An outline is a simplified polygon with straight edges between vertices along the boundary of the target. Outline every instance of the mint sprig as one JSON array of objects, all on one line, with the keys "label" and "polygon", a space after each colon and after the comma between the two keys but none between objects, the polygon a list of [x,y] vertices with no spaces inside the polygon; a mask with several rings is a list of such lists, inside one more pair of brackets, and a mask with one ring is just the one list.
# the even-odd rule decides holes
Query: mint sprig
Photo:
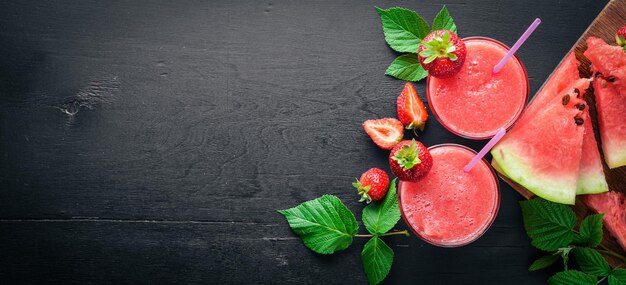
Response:
[{"label": "mint sprig", "polygon": [[422,67],[417,54],[406,54],[400,56],[395,59],[387,69],[385,73],[386,74],[402,80],[409,81],[418,81],[428,76],[428,72]]},{"label": "mint sprig", "polygon": [[303,241],[304,245],[315,252],[322,254],[329,254],[345,249],[351,245],[354,237],[369,238],[361,254],[365,272],[370,284],[380,283],[389,273],[393,260],[393,250],[379,237],[393,235],[409,235],[407,231],[389,232],[399,221],[400,215],[396,189],[397,178],[390,183],[387,195],[381,201],[372,203],[365,207],[362,214],[363,223],[370,234],[358,234],[358,225],[353,213],[334,195],[324,195],[319,198],[305,202],[293,208],[278,211],[286,218],[291,228]]},{"label": "mint sprig", "polygon": [[[533,246],[550,253],[534,261],[528,270],[532,271],[545,268],[555,263],[560,257],[563,261],[564,271],[557,273],[548,280],[548,284],[598,284],[607,278],[609,285],[626,284],[626,270],[621,268],[611,269],[608,263],[601,253],[608,254],[626,263],[626,258],[600,245],[602,238],[602,222],[603,214],[590,215],[584,218],[576,231],[576,216],[571,207],[561,204],[550,202],[540,198],[535,198],[530,200],[520,202],[524,221],[524,226]],[[572,253],[580,271],[574,270],[568,270],[568,261],[571,253]],[[599,246],[601,250],[595,248]]]},{"label": "mint sprig", "polygon": [[565,247],[573,241],[574,237],[572,230],[576,224],[576,217],[573,211],[567,206],[550,202],[542,199],[532,199],[532,200],[520,202],[524,219],[524,226],[528,235],[532,240],[532,245],[544,251],[555,251],[560,248]]},{"label": "mint sprig", "polygon": [[380,235],[384,234],[393,228],[399,220],[401,216],[399,208],[396,190],[396,184],[397,178],[391,181],[388,192],[383,200],[378,203],[371,203],[363,209],[362,216],[363,223],[368,231],[369,232],[374,235]]},{"label": "mint sprig", "polygon": [[597,285],[597,278],[588,274],[579,271],[573,270],[566,271],[560,272],[551,277],[548,281],[548,285]]},{"label": "mint sprig", "polygon": [[576,241],[581,242],[584,244],[586,243],[591,246],[594,247],[598,246],[602,240],[602,221],[605,214],[593,214],[595,215],[590,215],[584,218],[580,225],[579,234],[575,237]]},{"label": "mint sprig", "polygon": [[542,257],[534,261],[529,268],[529,271],[535,271],[537,270],[546,268],[553,264],[558,260],[559,260],[560,255],[553,253],[554,254],[549,254]]},{"label": "mint sprig", "polygon": [[393,250],[382,241],[378,236],[374,236],[366,243],[361,254],[363,266],[367,277],[370,284],[377,284],[383,281],[389,272],[393,261],[394,254]]},{"label": "mint sprig", "polygon": [[416,53],[422,39],[430,33],[430,28],[427,22],[419,15],[414,11],[405,8],[395,7],[386,10],[378,7],[375,7],[381,18],[385,40],[391,48],[398,52],[405,52]]},{"label": "mint sprig", "polygon": [[609,285],[613,285],[626,284],[626,269],[619,268],[615,268],[608,277],[608,281]]},{"label": "mint sprig", "polygon": [[345,249],[351,245],[354,237],[357,233],[358,229],[357,221],[352,213],[336,196],[330,195],[325,195],[319,198],[305,202],[296,207],[279,211],[287,220],[292,229],[303,241],[306,246],[317,253],[324,254],[330,254],[336,251]]},{"label": "mint sprig", "polygon": [[457,28],[455,23],[449,13],[445,5],[442,8],[435,17],[432,24],[432,30],[449,30],[455,33],[456,35],[457,31]]},{"label": "mint sprig", "polygon": [[590,248],[580,247],[574,249],[574,255],[577,262],[581,270],[586,273],[591,275],[598,276],[606,276],[610,274],[611,270],[607,262],[601,255],[601,254],[594,249]]},{"label": "mint sprig", "polygon": [[386,9],[375,7],[380,16],[385,40],[389,47],[398,52],[406,52],[410,54],[401,55],[395,59],[387,69],[385,74],[402,80],[411,81],[418,81],[424,78],[428,75],[419,62],[417,54],[422,39],[428,35],[431,31],[438,30],[449,30],[457,34],[457,28],[455,23],[445,5],[444,5],[435,17],[431,28],[424,18],[414,11],[408,9],[397,7]]}]

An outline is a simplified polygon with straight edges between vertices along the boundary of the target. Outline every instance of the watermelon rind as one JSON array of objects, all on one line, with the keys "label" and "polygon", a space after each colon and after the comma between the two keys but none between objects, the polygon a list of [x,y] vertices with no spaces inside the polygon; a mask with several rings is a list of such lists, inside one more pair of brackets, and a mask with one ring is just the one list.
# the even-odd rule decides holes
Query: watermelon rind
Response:
[{"label": "watermelon rind", "polygon": [[571,205],[575,204],[576,193],[575,184],[570,181],[558,179],[558,177],[543,177],[538,173],[527,167],[528,164],[523,157],[516,154],[517,152],[514,146],[508,145],[498,145],[491,152],[494,159],[498,165],[498,169],[506,176],[524,187],[536,195],[550,201],[558,203]]},{"label": "watermelon rind", "polygon": [[590,173],[585,173],[584,175],[582,172],[578,179],[576,193],[577,195],[590,194],[595,194],[607,192],[609,191],[608,185],[604,176],[605,175],[601,175]]}]

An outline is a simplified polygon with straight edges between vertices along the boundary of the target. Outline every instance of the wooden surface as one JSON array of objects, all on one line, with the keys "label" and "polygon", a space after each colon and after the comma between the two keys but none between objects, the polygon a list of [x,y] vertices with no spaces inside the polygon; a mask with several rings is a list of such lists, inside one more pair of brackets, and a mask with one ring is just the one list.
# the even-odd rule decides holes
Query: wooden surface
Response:
[{"label": "wooden surface", "polygon": [[[0,1],[0,284],[172,283],[176,284],[269,283],[302,284],[365,284],[360,255],[365,240],[356,240],[351,248],[329,257],[308,251],[276,211],[325,194],[336,194],[357,214],[362,208],[350,183],[367,168],[376,166],[388,170],[387,153],[376,148],[360,128],[365,119],[395,116],[395,99],[405,83],[383,75],[388,64],[397,56],[384,42],[379,18],[372,6],[388,7],[398,5],[417,10],[430,21],[444,3],[375,1],[191,1]],[[431,246],[415,237],[384,238],[395,251],[394,264],[385,284],[543,284],[555,269],[529,273],[526,268],[540,255],[524,233],[518,201],[523,198],[503,182],[500,214],[489,231],[474,244],[459,248],[445,249]],[[481,0],[446,2],[463,36],[489,36],[511,45],[536,16],[544,21],[519,53],[528,71],[533,94],[604,6],[606,1]],[[485,142],[462,139],[448,132],[432,117],[420,139],[427,145],[454,141],[478,150]],[[416,88],[425,100],[423,81]]]},{"label": "wooden surface", "polygon": [[[577,58],[581,63],[579,70],[582,77],[591,77],[590,61],[583,54],[586,49],[586,39],[590,36],[601,38],[609,43],[615,42],[615,31],[621,27],[626,23],[626,0],[611,0],[599,14],[575,43],[569,52],[574,52]],[[626,193],[626,167],[622,167],[613,169],[609,169],[604,160],[598,130],[598,125],[595,105],[591,103],[591,114],[597,143],[602,156],[605,175],[610,191],[616,191]],[[603,240],[603,245],[620,254],[626,255],[626,251],[623,250],[612,236],[605,229]],[[534,196],[533,194],[522,186],[504,176],[504,174],[500,174],[506,182],[523,196],[527,198]],[[594,213],[578,198],[574,208],[580,220],[584,216]],[[626,264],[610,256],[604,256],[608,259],[612,266],[625,268]],[[594,96],[589,96],[590,103],[594,101]]]}]

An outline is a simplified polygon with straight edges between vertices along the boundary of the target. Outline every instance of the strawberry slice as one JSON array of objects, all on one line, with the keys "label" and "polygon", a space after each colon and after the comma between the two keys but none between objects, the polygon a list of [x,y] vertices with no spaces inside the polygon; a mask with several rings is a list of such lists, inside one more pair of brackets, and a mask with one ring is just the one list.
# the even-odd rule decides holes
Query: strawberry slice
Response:
[{"label": "strawberry slice", "polygon": [[376,145],[383,149],[392,149],[396,144],[402,140],[403,136],[403,127],[402,123],[398,120],[394,118],[382,118],[384,119],[368,120],[363,123],[363,127],[365,131],[370,137]]},{"label": "strawberry slice", "polygon": [[397,108],[398,118],[405,127],[407,129],[419,129],[423,131],[428,117],[428,114],[424,104],[420,99],[413,85],[409,82],[407,82],[397,100]]}]

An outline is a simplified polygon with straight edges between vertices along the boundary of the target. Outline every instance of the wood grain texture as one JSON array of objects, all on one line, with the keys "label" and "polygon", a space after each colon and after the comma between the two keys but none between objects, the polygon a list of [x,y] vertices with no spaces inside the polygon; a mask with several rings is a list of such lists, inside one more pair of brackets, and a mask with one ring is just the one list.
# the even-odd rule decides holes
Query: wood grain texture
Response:
[{"label": "wood grain texture", "polygon": [[[348,250],[331,256],[316,255],[303,246],[277,211],[326,194],[336,194],[360,217],[361,208],[350,182],[367,169],[375,166],[387,170],[387,153],[376,148],[360,127],[365,119],[395,116],[395,100],[404,83],[383,75],[388,64],[397,56],[384,42],[379,19],[373,7],[405,6],[431,20],[443,4],[432,1],[410,2],[345,0],[279,1],[75,1],[0,1],[0,284],[178,283],[212,283],[365,284],[360,255],[365,240],[358,240]],[[395,262],[385,284],[543,284],[553,270],[528,273],[527,266],[541,254],[532,247],[523,229],[517,193],[502,182],[501,208],[492,228],[480,240],[463,248],[443,249],[429,245],[414,237],[391,237],[384,240],[395,250]],[[536,16],[544,21],[519,53],[527,69],[533,94],[604,5],[605,1],[479,0],[445,2],[459,26],[460,36],[489,36],[511,45]],[[452,142],[479,149],[485,142],[464,140],[448,132],[433,118],[420,138],[427,145]],[[423,81],[415,86],[424,100],[425,88]]]},{"label": "wood grain texture", "polygon": [[[626,23],[626,0],[611,0],[598,15],[573,46],[570,51],[575,53],[576,57],[581,63],[578,69],[582,77],[591,77],[590,61],[583,55],[586,48],[586,39],[591,36],[601,38],[607,42],[611,43],[615,41],[615,32]],[[609,169],[604,161],[598,128],[597,114],[595,109],[594,98],[595,97],[591,96],[587,99],[592,103],[589,105],[596,138],[603,162],[603,166],[610,192],[615,191],[626,193],[626,167],[622,167],[613,169]],[[612,250],[626,257],[626,250],[625,252],[605,228],[602,244]],[[507,178],[504,174],[500,173],[500,176],[510,185],[523,196],[528,199],[535,195],[515,182]],[[593,213],[584,203],[581,199],[577,199],[574,209],[579,219]],[[612,266],[625,268],[626,264],[608,255],[606,257]]]}]

